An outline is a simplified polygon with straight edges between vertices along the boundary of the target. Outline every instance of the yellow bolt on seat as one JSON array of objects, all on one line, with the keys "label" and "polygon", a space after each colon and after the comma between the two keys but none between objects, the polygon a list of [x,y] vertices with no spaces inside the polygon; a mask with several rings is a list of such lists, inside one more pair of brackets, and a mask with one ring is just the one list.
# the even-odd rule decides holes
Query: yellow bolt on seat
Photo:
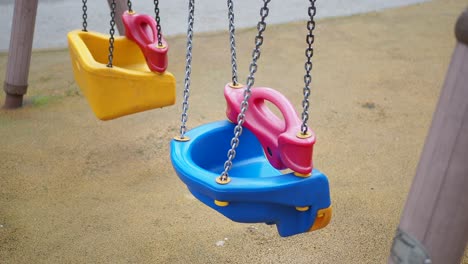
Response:
[{"label": "yellow bolt on seat", "polygon": [[94,32],[87,32],[76,30],[68,33],[68,41],[71,60],[73,65],[74,77],[96,116],[103,121],[151,109],[164,107],[175,103],[175,79],[173,75],[166,71],[162,73],[152,72],[146,64],[145,58],[137,44],[125,37],[115,37],[113,63],[113,68],[107,67],[108,60],[109,36]]}]

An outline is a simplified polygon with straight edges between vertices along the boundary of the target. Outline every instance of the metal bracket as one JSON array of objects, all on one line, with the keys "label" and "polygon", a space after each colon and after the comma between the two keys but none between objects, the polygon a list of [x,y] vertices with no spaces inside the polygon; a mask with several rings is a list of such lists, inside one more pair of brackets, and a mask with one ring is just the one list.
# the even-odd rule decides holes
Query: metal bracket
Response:
[{"label": "metal bracket", "polygon": [[400,229],[398,229],[396,234],[394,238],[391,250],[391,258],[395,264],[431,264],[432,262],[426,250],[422,244],[418,240],[411,236],[407,233]]}]

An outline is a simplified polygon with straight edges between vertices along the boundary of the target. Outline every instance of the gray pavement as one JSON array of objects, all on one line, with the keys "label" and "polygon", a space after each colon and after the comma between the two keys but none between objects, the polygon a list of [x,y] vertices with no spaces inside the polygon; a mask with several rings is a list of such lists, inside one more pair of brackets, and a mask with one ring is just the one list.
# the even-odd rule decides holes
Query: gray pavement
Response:
[{"label": "gray pavement", "polygon": [[[81,27],[81,0],[40,0],[35,31],[34,48],[57,48],[66,46],[66,32]],[[428,1],[424,0],[323,0],[317,2],[317,17],[320,18],[349,15],[380,10],[386,8],[408,5]],[[199,0],[196,4],[195,17],[195,30],[199,32],[216,31],[227,29],[227,12],[226,1],[216,0]],[[163,31],[166,35],[184,34],[186,30],[187,18],[187,1],[175,0],[173,1],[161,1],[160,6]],[[270,14],[267,22],[275,24],[303,20],[307,19],[307,8],[309,0],[293,0],[283,1],[273,0],[270,5]],[[237,0],[235,1],[236,27],[241,28],[255,26],[259,17],[259,11],[262,1]],[[89,29],[107,33],[109,29],[109,11],[106,0],[98,1],[88,1]],[[14,6],[14,0],[0,0],[0,47],[0,51],[8,50],[10,37],[11,23]],[[133,1],[134,10],[141,13],[154,14],[152,1]]]}]

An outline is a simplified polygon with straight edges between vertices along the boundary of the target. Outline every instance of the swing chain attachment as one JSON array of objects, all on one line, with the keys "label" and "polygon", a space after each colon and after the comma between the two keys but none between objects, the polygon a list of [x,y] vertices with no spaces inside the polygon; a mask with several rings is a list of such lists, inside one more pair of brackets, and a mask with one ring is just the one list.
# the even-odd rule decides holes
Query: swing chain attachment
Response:
[{"label": "swing chain attachment", "polygon": [[82,31],[87,32],[87,16],[88,18],[87,13],[87,0],[82,0],[83,5],[82,9],[83,13],[82,17],[83,19],[83,24],[82,22],[83,27]]},{"label": "swing chain attachment", "polygon": [[184,91],[183,96],[184,98],[182,106],[181,124],[180,131],[180,136],[173,139],[180,141],[185,141],[185,134],[187,129],[186,124],[188,117],[188,113],[189,103],[190,83],[192,56],[192,48],[193,30],[194,20],[195,0],[189,0],[189,13],[188,22],[187,39],[186,60],[186,64],[184,86]]},{"label": "swing chain attachment", "polygon": [[232,86],[234,87],[238,87],[239,85],[238,80],[237,69],[236,48],[235,35],[234,14],[234,9],[233,0],[227,0],[228,12],[229,27],[230,37],[231,55],[232,73]]},{"label": "swing chain attachment", "polygon": [[115,24],[116,24],[115,19],[115,13],[116,5],[115,0],[112,0],[111,7],[111,19],[110,24],[111,28],[110,29],[109,48],[108,62],[107,67],[112,68],[113,66],[113,58],[114,44]]},{"label": "swing chain attachment", "polygon": [[254,76],[257,70],[257,62],[261,55],[260,48],[263,43],[263,33],[266,28],[266,24],[265,20],[269,13],[268,3],[272,0],[263,0],[264,4],[260,10],[261,20],[258,22],[257,27],[258,32],[255,38],[255,47],[252,53],[252,61],[249,67],[249,75],[246,82],[246,87],[244,91],[244,98],[241,104],[241,110],[237,118],[237,124],[234,129],[234,136],[231,140],[231,148],[227,154],[228,159],[224,165],[224,170],[221,175],[217,178],[216,182],[220,184],[227,184],[230,180],[228,174],[229,171],[232,167],[232,161],[236,155],[236,149],[238,146],[240,141],[239,138],[241,136],[243,129],[242,125],[245,121],[245,114],[249,106],[248,101],[251,96],[251,89],[255,81]]},{"label": "swing chain attachment", "polygon": [[309,114],[308,112],[309,106],[310,86],[312,79],[311,72],[313,64],[312,63],[312,59],[314,51],[313,49],[313,45],[315,37],[313,31],[315,28],[315,24],[314,17],[316,13],[315,0],[310,0],[310,6],[308,9],[309,20],[307,23],[308,34],[306,38],[306,43],[307,41],[308,46],[305,51],[306,60],[305,65],[305,70],[306,72],[304,76],[304,81],[305,87],[304,85],[303,92],[304,98],[302,102],[303,111],[301,116],[302,118],[301,132],[303,136],[308,136],[308,127],[307,123],[309,118]]},{"label": "swing chain attachment", "polygon": [[162,42],[162,37],[160,21],[160,15],[159,4],[159,0],[154,0],[154,2],[155,10],[154,8],[155,14],[155,18],[157,25],[156,23],[157,29],[157,33],[158,47],[160,48],[164,48],[164,46]]},{"label": "swing chain attachment", "polygon": [[128,11],[130,14],[133,13],[132,4],[131,0],[127,0],[127,3]]}]

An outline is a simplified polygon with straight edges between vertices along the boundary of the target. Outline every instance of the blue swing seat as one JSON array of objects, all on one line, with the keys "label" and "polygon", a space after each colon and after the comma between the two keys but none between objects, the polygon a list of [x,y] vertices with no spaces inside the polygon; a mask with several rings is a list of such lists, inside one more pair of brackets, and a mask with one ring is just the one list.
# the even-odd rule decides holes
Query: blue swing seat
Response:
[{"label": "blue swing seat", "polygon": [[200,126],[185,133],[191,139],[187,142],[172,140],[171,145],[171,158],[174,169],[193,195],[205,204],[234,221],[244,223],[259,223],[276,224],[279,234],[284,237],[318,229],[327,225],[331,216],[331,204],[327,177],[319,171],[314,169],[310,177],[299,177],[291,173],[284,174],[271,166],[265,156],[261,145],[253,133],[244,128],[230,174],[231,182],[224,185],[218,184],[215,180],[223,170],[227,152],[230,147],[230,141],[233,135],[234,124],[227,121],[219,121]]}]

